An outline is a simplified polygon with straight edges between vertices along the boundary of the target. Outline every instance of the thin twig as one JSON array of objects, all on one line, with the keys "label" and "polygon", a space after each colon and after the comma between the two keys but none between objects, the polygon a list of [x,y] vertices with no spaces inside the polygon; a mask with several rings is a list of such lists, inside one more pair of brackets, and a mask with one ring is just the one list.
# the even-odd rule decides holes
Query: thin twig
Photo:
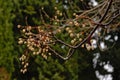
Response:
[{"label": "thin twig", "polygon": [[108,23],[104,24],[106,26],[110,24],[119,16],[120,16],[120,10],[119,13],[111,18],[111,19]]},{"label": "thin twig", "polygon": [[[74,47],[77,48],[83,44],[90,38],[91,38],[91,37],[96,30],[98,29],[99,25],[96,25],[95,27],[90,33],[81,43]],[[108,12],[111,6],[113,0],[109,0],[111,1],[109,2],[105,12],[104,15],[103,15],[98,23],[101,23],[104,19]]]},{"label": "thin twig", "polygon": [[56,54],[54,55],[56,55],[62,59],[65,60],[69,59],[67,58],[69,57],[64,57],[51,48],[49,47],[48,49],[54,53]]}]

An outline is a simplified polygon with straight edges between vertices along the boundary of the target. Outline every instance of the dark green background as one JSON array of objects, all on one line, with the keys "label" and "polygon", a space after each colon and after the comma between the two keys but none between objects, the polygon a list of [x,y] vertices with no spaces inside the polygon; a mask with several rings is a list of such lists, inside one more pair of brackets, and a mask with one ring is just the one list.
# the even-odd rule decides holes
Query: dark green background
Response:
[{"label": "dark green background", "polygon": [[[53,16],[55,12],[54,11],[54,6],[57,6],[61,11],[65,11],[68,18],[71,17],[72,13],[75,12],[78,8],[83,10],[85,9],[89,9],[89,6],[84,4],[88,1],[87,0],[83,1],[85,2],[83,3],[78,0],[73,0],[75,5],[74,7],[76,10],[72,10],[71,12],[72,7],[71,7],[67,10],[64,9],[62,5],[65,4],[69,6],[69,4],[67,4],[61,1],[60,2],[56,4],[56,0],[5,0],[0,0],[0,80],[47,80],[97,80],[96,76],[95,75],[95,69],[93,69],[93,64],[92,60],[93,58],[93,54],[96,52],[100,52],[102,56],[100,58],[101,61],[107,61],[109,60],[114,68],[114,73],[111,74],[113,74],[114,80],[119,80],[120,70],[120,53],[119,55],[120,50],[119,46],[120,40],[117,41],[116,44],[117,43],[113,48],[108,51],[102,52],[98,49],[95,51],[91,51],[93,52],[86,51],[86,49],[80,48],[77,50],[70,60],[66,61],[63,61],[59,59],[50,57],[49,56],[48,60],[44,60],[41,56],[37,56],[31,57],[30,61],[30,65],[28,68],[28,72],[24,74],[20,73],[20,65],[19,58],[23,52],[23,48],[17,44],[17,40],[20,35],[21,35],[18,28],[17,30],[17,24],[26,25],[26,17],[28,18],[27,21],[28,24],[34,26],[41,25],[42,23],[40,17],[40,11],[41,7],[44,7],[46,12],[51,16]],[[102,69],[98,67],[98,68],[103,74],[107,73],[105,71],[101,70]],[[113,32],[109,34],[114,34],[119,34],[119,32]],[[60,37],[63,37],[64,35],[65,34],[61,34]],[[47,20],[45,21],[49,23],[49,20]]]}]

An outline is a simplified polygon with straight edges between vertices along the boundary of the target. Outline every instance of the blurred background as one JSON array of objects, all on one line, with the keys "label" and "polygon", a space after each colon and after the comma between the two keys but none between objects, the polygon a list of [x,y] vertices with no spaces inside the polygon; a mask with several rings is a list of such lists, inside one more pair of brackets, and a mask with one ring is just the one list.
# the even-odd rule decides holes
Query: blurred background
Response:
[{"label": "blurred background", "polygon": [[[30,64],[28,68],[28,72],[24,74],[20,73],[20,69],[21,67],[20,63],[19,58],[22,54],[24,50],[23,47],[19,46],[17,41],[21,34],[18,28],[17,27],[18,24],[23,25],[27,25],[36,26],[41,25],[41,17],[40,19],[42,13],[40,11],[41,8],[44,7],[44,9],[50,16],[54,16],[54,10],[53,10],[55,6],[60,10],[64,12],[66,12],[68,19],[72,13],[77,12],[69,8],[68,0],[17,0],[0,0],[0,80],[120,80],[120,44],[120,32],[119,30],[111,32],[105,35],[105,41],[100,41],[101,43],[101,48],[103,48],[103,50],[106,45],[111,48],[107,50],[102,51],[98,48],[93,51],[88,51],[85,49],[81,48],[75,52],[75,54],[69,60],[65,61],[60,60],[60,59],[49,57],[48,61],[44,59],[40,56],[36,56],[31,58],[29,62],[30,62]],[[92,0],[73,0],[74,4],[73,8],[74,7],[78,8],[81,10],[86,10],[90,8],[91,8],[90,3],[94,6],[98,4],[97,2],[102,1],[100,0],[96,1]],[[59,36],[63,37],[65,35],[63,34]],[[112,48],[111,44],[115,44]],[[62,49],[57,49],[60,50]]]}]

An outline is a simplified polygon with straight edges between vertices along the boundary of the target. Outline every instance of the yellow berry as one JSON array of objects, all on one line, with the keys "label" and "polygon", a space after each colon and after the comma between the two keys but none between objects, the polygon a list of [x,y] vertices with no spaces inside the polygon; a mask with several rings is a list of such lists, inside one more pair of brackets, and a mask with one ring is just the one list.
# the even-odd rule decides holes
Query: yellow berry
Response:
[{"label": "yellow berry", "polygon": [[17,44],[22,44],[24,42],[21,40],[17,42],[19,43]]},{"label": "yellow berry", "polygon": [[72,30],[69,30],[68,33],[72,33]]},{"label": "yellow berry", "polygon": [[82,41],[82,38],[79,38],[79,41]]},{"label": "yellow berry", "polygon": [[66,30],[67,31],[71,28],[67,27]]},{"label": "yellow berry", "polygon": [[17,28],[20,28],[21,26],[22,25],[17,25]]},{"label": "yellow berry", "polygon": [[70,37],[73,38],[74,36],[74,34],[72,33],[70,33]]},{"label": "yellow berry", "polygon": [[58,14],[61,16],[62,16],[62,13]]},{"label": "yellow berry", "polygon": [[81,47],[84,48],[84,44],[82,44]]},{"label": "yellow berry", "polygon": [[77,13],[73,13],[73,16],[77,15],[75,14]]},{"label": "yellow berry", "polygon": [[47,53],[50,55],[51,55],[51,53]]},{"label": "yellow berry", "polygon": [[80,16],[76,15],[74,16],[77,18]]},{"label": "yellow berry", "polygon": [[57,10],[57,7],[54,7],[55,10]]},{"label": "yellow berry", "polygon": [[25,33],[26,31],[27,30],[23,29],[22,32]]},{"label": "yellow berry", "polygon": [[62,30],[58,29],[57,32],[60,33],[61,31]]},{"label": "yellow berry", "polygon": [[74,44],[75,41],[73,40],[71,40],[71,44]]},{"label": "yellow berry", "polygon": [[69,25],[73,25],[73,22],[71,21],[70,20]]}]

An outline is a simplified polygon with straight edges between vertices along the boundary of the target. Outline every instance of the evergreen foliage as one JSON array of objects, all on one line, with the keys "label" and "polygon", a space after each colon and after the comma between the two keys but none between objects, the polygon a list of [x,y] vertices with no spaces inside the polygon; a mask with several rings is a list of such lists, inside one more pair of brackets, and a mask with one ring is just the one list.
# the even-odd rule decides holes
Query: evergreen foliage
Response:
[{"label": "evergreen foliage", "polygon": [[[118,77],[120,73],[119,71],[120,67],[119,60],[120,55],[118,54],[120,51],[119,46],[118,44],[116,45],[112,48],[104,52],[103,50],[102,52],[97,48],[96,50],[92,51],[88,51],[85,49],[80,47],[76,50],[74,55],[67,61],[62,60],[57,57],[55,56],[57,55],[49,56],[47,60],[40,56],[36,56],[30,55],[28,70],[25,74],[24,74],[20,72],[21,66],[19,59],[23,52],[24,54],[24,49],[25,45],[21,46],[18,45],[18,37],[21,37],[22,34],[20,32],[17,27],[18,24],[24,25],[29,26],[27,25],[36,26],[43,25],[44,22],[48,24],[58,26],[58,25],[62,25],[65,23],[58,23],[57,25],[55,21],[51,22],[49,18],[49,17],[53,17],[56,15],[58,15],[57,12],[59,10],[63,13],[65,17],[64,18],[59,15],[59,19],[63,20],[67,20],[65,18],[70,19],[75,17],[73,14],[75,13],[79,15],[80,14],[85,10],[87,10],[91,8],[92,7],[88,5],[89,1],[90,0],[79,1],[81,0],[72,0],[72,3],[67,3],[63,0],[64,1],[56,0],[11,0],[3,1],[5,0],[0,0],[0,80],[3,79],[10,80],[85,80],[89,79],[93,80],[97,80],[94,72],[92,58],[93,60],[93,53],[98,51],[101,52],[101,56],[99,60],[101,61],[105,61],[110,60],[111,64],[115,67],[115,72],[113,73],[113,77],[117,80],[120,78]],[[56,36],[67,43],[71,43],[71,37],[68,37],[69,34],[64,31],[66,30],[64,30],[60,33],[56,34]],[[64,45],[60,44],[56,44],[51,47],[55,50],[56,50],[62,54],[60,55],[65,55],[62,53],[66,53],[68,51],[68,47],[64,47]],[[120,37],[119,33],[120,32],[115,30],[115,32],[108,33],[114,36],[114,33],[119,35],[117,36]],[[78,31],[82,31],[81,29],[77,28],[75,28],[76,34]],[[112,43],[108,43],[108,41],[105,42],[107,42],[110,47]],[[4,76],[5,73],[8,78],[6,79]],[[101,70],[103,74],[106,72]],[[119,43],[120,41],[119,42],[120,38],[116,43]],[[69,6],[70,7],[65,7],[65,6]],[[57,8],[57,10],[56,11],[55,7]],[[83,20],[79,21],[81,23],[82,21]],[[55,29],[57,30],[57,26]],[[61,46],[63,47],[65,48],[61,48]],[[100,69],[99,66],[98,69]],[[102,0],[97,0],[100,1]],[[72,25],[71,28],[73,27]],[[115,75],[117,74],[118,76]]]},{"label": "evergreen foliage", "polygon": [[11,2],[11,0],[10,0],[6,2],[3,0],[1,0],[0,3],[0,67],[4,67],[6,68],[8,72],[13,72],[14,68],[13,65],[14,67],[13,62],[13,60],[16,55],[15,52],[13,44],[14,46],[14,38],[13,34],[14,35],[13,31],[13,27],[12,20],[13,20],[15,16],[10,12],[12,12],[13,4]]}]

